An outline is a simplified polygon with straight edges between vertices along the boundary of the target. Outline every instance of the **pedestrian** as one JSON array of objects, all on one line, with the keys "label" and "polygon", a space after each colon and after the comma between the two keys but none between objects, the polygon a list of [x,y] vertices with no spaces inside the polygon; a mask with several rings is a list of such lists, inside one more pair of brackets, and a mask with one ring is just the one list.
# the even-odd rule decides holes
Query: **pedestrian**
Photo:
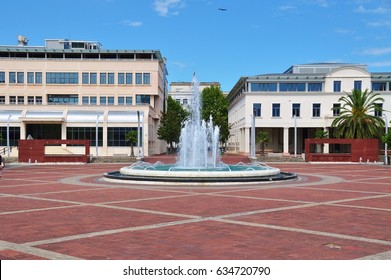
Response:
[{"label": "pedestrian", "polygon": [[4,160],[2,156],[0,154],[0,177],[1,179],[2,172],[5,166]]}]

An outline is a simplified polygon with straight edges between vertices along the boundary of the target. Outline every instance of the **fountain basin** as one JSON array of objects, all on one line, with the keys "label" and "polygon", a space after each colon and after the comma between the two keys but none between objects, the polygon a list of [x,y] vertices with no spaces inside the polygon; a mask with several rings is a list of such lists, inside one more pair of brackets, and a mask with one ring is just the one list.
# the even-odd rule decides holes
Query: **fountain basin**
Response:
[{"label": "fountain basin", "polygon": [[189,182],[215,183],[230,182],[246,182],[269,181],[289,180],[296,179],[297,175],[293,173],[281,172],[280,169],[271,167],[264,164],[244,165],[246,164],[229,165],[225,164],[214,167],[197,168],[181,167],[175,165],[157,164],[137,163],[130,166],[122,168],[118,171],[104,173],[104,177],[111,179],[124,180],[139,181],[180,182],[184,183]]}]

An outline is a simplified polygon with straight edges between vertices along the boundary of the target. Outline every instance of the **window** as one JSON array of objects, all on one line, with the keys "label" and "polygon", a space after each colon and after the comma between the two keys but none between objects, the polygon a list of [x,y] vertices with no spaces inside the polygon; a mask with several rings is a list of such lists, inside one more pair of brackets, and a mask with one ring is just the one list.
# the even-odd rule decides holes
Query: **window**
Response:
[{"label": "window", "polygon": [[108,73],[108,84],[114,84],[114,73]]},{"label": "window", "polygon": [[27,72],[27,83],[32,84],[34,84],[34,72]]},{"label": "window", "polygon": [[17,98],[17,102],[19,105],[23,105],[24,103],[24,96],[18,96]]},{"label": "window", "polygon": [[132,105],[132,97],[131,96],[127,96],[126,99],[126,105]]},{"label": "window", "polygon": [[78,103],[78,95],[57,94],[49,94],[48,97],[48,104],[51,105],[55,105],[70,104],[77,105]]},{"label": "window", "polygon": [[0,72],[0,83],[5,83],[5,72]]},{"label": "window", "polygon": [[150,104],[150,96],[148,95],[136,95],[136,104],[139,105],[146,104]]},{"label": "window", "polygon": [[336,92],[341,92],[341,81],[334,81],[333,86],[333,91]]},{"label": "window", "polygon": [[[67,139],[70,140],[90,140],[90,145],[92,146],[96,146],[96,127],[67,127]],[[99,126],[98,131],[98,146],[102,146],[103,144],[103,128]]]},{"label": "window", "polygon": [[[8,129],[9,130],[9,134],[10,146],[18,146],[18,142],[20,138],[20,127],[16,127],[10,126]],[[3,135],[3,140],[4,141],[0,141],[0,146],[4,146],[7,145],[6,141],[7,141],[5,136],[4,138],[4,135],[8,135],[7,134],[7,127],[2,126],[4,127],[0,127],[0,134]]]},{"label": "window", "polygon": [[107,84],[107,73],[100,73],[100,84]]},{"label": "window", "polygon": [[373,82],[372,85],[372,91],[386,91],[387,89],[387,83],[385,82]]},{"label": "window", "polygon": [[181,104],[186,105],[188,104],[188,99],[183,99],[183,103]]},{"label": "window", "polygon": [[280,91],[305,91],[305,83],[280,83]]},{"label": "window", "polygon": [[125,103],[125,98],[123,96],[119,96],[121,97],[118,97],[118,105],[124,105]]},{"label": "window", "polygon": [[362,88],[362,81],[354,81],[354,90],[361,90]]},{"label": "window", "polygon": [[150,84],[150,73],[144,73],[143,76],[143,83],[146,84]]},{"label": "window", "polygon": [[0,104],[5,104],[5,96],[0,96]]},{"label": "window", "polygon": [[125,77],[124,73],[118,73],[118,84],[125,84]]},{"label": "window", "polygon": [[46,75],[46,83],[49,84],[78,84],[78,73],[74,72],[67,73],[65,72],[47,72]]},{"label": "window", "polygon": [[19,84],[23,84],[24,82],[24,72],[17,72],[17,83]]},{"label": "window", "polygon": [[278,103],[273,103],[272,106],[272,117],[280,117],[280,104]]},{"label": "window", "polygon": [[108,97],[108,105],[114,105],[114,97]]},{"label": "window", "polygon": [[9,72],[9,83],[16,83],[16,73],[14,72]]},{"label": "window", "polygon": [[308,83],[308,91],[311,92],[321,92],[322,90],[322,83]]},{"label": "window", "polygon": [[277,91],[277,83],[251,83],[251,90],[252,92],[263,91],[270,92],[270,91],[274,92]]},{"label": "window", "polygon": [[16,96],[10,96],[9,99],[9,104],[16,104]]},{"label": "window", "polygon": [[38,96],[34,99],[36,99],[36,104],[37,104],[41,105],[42,103],[42,97],[40,96]]},{"label": "window", "polygon": [[82,73],[82,84],[89,84],[89,73],[84,73],[86,72]]},{"label": "window", "polygon": [[254,103],[253,106],[253,112],[255,117],[261,117],[261,104],[259,103]]},{"label": "window", "polygon": [[101,96],[100,99],[100,105],[107,105],[107,97],[105,96]]},{"label": "window", "polygon": [[126,84],[133,84],[133,77],[132,73],[126,73]]},{"label": "window", "polygon": [[142,84],[142,73],[136,73],[136,84]]},{"label": "window", "polygon": [[97,97],[93,96],[94,97],[90,97],[90,105],[97,105]]},{"label": "window", "polygon": [[82,99],[82,105],[89,105],[89,97],[85,96],[83,96]]},{"label": "window", "polygon": [[90,84],[97,84],[97,73],[90,73]]},{"label": "window", "polygon": [[[126,135],[129,131],[136,130],[137,130],[137,128],[123,127],[108,127],[107,136],[107,145],[110,146],[122,146],[124,147],[129,145],[129,144],[126,140]],[[142,129],[140,131],[140,136],[143,136]]]},{"label": "window", "polygon": [[382,117],[383,113],[383,104],[381,103],[377,103],[375,104],[376,106],[374,111],[374,115],[378,117]]},{"label": "window", "polygon": [[42,84],[42,72],[35,72],[35,83],[38,84]]},{"label": "window", "polygon": [[313,105],[312,116],[315,117],[320,117],[321,113],[321,104],[319,103],[314,103]]},{"label": "window", "polygon": [[334,103],[333,106],[333,116],[339,116],[340,114],[341,104],[339,103]]},{"label": "window", "polygon": [[34,105],[34,98],[35,100],[34,96],[28,96],[28,104],[30,105]]},{"label": "window", "polygon": [[300,104],[298,103],[293,103],[292,106],[292,117],[300,117]]}]

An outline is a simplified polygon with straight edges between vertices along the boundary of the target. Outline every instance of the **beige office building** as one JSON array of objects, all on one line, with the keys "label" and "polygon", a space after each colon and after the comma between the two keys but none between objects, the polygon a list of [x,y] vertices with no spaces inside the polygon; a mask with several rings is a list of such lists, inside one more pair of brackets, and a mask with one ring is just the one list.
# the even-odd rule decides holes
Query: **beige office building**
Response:
[{"label": "beige office building", "polygon": [[[146,156],[165,152],[165,143],[157,139],[156,133],[167,92],[167,73],[165,60],[159,50],[104,50],[99,42],[52,39],[45,41],[45,46],[29,46],[27,38],[18,35],[18,46],[0,46],[0,132],[3,139],[0,143],[0,152],[7,155],[9,146],[11,156],[16,156],[18,140],[30,137],[34,139],[89,139],[91,143],[91,154],[95,156],[130,155],[129,143],[125,139],[126,133],[131,130],[139,130],[139,148],[134,149],[138,156]],[[78,148],[66,147],[70,151]]]}]

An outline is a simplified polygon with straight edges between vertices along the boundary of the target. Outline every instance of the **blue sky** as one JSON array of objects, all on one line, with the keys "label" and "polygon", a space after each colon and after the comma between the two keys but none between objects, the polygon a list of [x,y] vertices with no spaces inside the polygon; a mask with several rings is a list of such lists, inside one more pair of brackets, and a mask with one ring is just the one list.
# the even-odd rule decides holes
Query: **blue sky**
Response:
[{"label": "blue sky", "polygon": [[[283,72],[293,64],[321,62],[363,63],[368,65],[369,72],[391,72],[391,0],[293,0],[289,1],[237,0],[75,0],[60,1],[21,0],[17,1],[4,1],[1,6],[0,21],[2,28],[0,35],[0,45],[16,45],[18,34],[28,36],[30,45],[44,45],[44,39],[55,39],[95,40],[101,42],[104,49],[159,49],[167,59],[169,82],[190,81],[195,71],[199,81],[216,81],[221,83],[223,90],[228,91],[232,88],[241,76]],[[221,12],[219,8],[227,8]]]}]

